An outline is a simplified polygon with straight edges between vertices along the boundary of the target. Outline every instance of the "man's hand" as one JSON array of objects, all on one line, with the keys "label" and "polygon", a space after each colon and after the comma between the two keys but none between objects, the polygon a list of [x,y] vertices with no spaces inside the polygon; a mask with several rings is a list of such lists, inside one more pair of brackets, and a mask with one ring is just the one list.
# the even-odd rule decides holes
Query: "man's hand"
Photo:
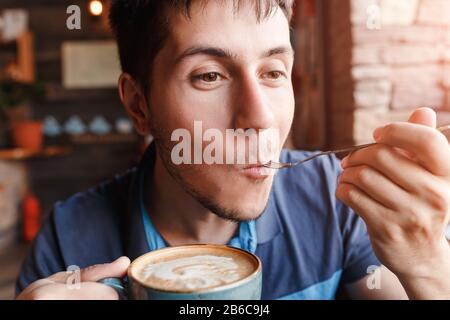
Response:
[{"label": "man's hand", "polygon": [[24,290],[17,298],[21,300],[118,300],[118,293],[110,287],[96,282],[102,279],[112,277],[122,278],[126,274],[130,261],[127,257],[122,257],[111,263],[99,265],[95,265],[81,270],[80,275],[81,282],[78,289],[73,283],[68,283],[68,277],[71,275],[64,272],[60,272],[53,275],[48,278],[39,280],[33,283]]},{"label": "man's hand", "polygon": [[354,152],[342,160],[343,173],[340,178],[336,193],[336,197],[355,210],[365,220],[374,250],[380,261],[398,277],[410,298],[450,298],[450,247],[445,238],[445,229],[449,222],[450,200],[450,147],[445,136],[436,129],[436,115],[432,109],[422,108],[415,111],[407,123],[394,123],[378,129],[373,133],[377,145]]}]

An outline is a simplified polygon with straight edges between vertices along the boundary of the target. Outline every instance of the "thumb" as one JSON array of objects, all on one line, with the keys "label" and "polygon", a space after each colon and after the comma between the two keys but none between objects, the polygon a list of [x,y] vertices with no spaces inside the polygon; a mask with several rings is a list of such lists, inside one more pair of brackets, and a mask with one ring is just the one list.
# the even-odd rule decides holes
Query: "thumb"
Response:
[{"label": "thumb", "polygon": [[82,282],[96,282],[102,279],[112,277],[117,278],[121,278],[125,276],[129,265],[130,265],[130,258],[123,256],[114,261],[110,263],[94,265],[87,268],[81,270],[80,278]]},{"label": "thumb", "polygon": [[424,108],[419,108],[414,111],[409,118],[408,122],[418,124],[424,125],[429,127],[436,128],[437,119],[436,114],[434,110],[430,108],[422,107]]}]

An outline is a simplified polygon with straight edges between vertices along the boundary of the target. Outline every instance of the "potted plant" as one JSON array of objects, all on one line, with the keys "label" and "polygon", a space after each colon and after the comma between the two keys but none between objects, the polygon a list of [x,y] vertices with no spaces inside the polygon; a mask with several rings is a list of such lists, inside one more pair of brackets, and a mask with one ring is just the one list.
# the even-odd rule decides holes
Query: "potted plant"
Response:
[{"label": "potted plant", "polygon": [[43,139],[42,126],[42,122],[33,120],[32,121],[30,103],[42,100],[46,94],[42,83],[38,82],[30,83],[24,83],[8,79],[4,79],[0,81],[0,125],[3,129],[3,136],[5,136],[5,132],[9,132],[10,137],[14,146],[32,150],[39,150],[42,146]]}]

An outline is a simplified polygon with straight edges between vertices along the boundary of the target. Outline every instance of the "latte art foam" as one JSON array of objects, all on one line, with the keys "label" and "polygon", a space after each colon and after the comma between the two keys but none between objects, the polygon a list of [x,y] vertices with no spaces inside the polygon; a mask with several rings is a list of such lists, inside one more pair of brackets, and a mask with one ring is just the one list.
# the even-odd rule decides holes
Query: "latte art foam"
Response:
[{"label": "latte art foam", "polygon": [[141,286],[160,291],[172,293],[193,293],[207,292],[213,289],[218,290],[225,288],[229,289],[239,285],[244,279],[260,274],[260,263],[258,258],[247,252],[232,247],[216,245],[201,244],[199,245],[190,245],[167,248],[150,252],[134,260],[128,269],[128,276],[138,282]]},{"label": "latte art foam", "polygon": [[169,283],[172,288],[179,290],[193,290],[204,289],[228,284],[239,280],[242,276],[238,271],[239,266],[232,257],[228,257],[209,255],[197,255],[199,256],[183,257],[167,261],[158,262],[145,266],[142,270],[142,275],[145,281],[161,281]]}]

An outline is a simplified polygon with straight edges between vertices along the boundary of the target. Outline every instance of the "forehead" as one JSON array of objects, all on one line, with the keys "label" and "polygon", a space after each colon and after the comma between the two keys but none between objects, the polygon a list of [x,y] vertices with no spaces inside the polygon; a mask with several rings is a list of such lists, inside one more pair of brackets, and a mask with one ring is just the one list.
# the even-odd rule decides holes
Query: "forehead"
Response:
[{"label": "forehead", "polygon": [[243,1],[238,11],[231,1],[193,1],[188,17],[181,13],[173,12],[169,15],[171,29],[166,43],[172,53],[180,53],[192,46],[216,46],[228,49],[238,56],[246,56],[259,53],[270,48],[290,44],[290,36],[288,19],[280,8],[275,9],[268,17],[263,17],[258,21],[257,13],[251,1]]}]

